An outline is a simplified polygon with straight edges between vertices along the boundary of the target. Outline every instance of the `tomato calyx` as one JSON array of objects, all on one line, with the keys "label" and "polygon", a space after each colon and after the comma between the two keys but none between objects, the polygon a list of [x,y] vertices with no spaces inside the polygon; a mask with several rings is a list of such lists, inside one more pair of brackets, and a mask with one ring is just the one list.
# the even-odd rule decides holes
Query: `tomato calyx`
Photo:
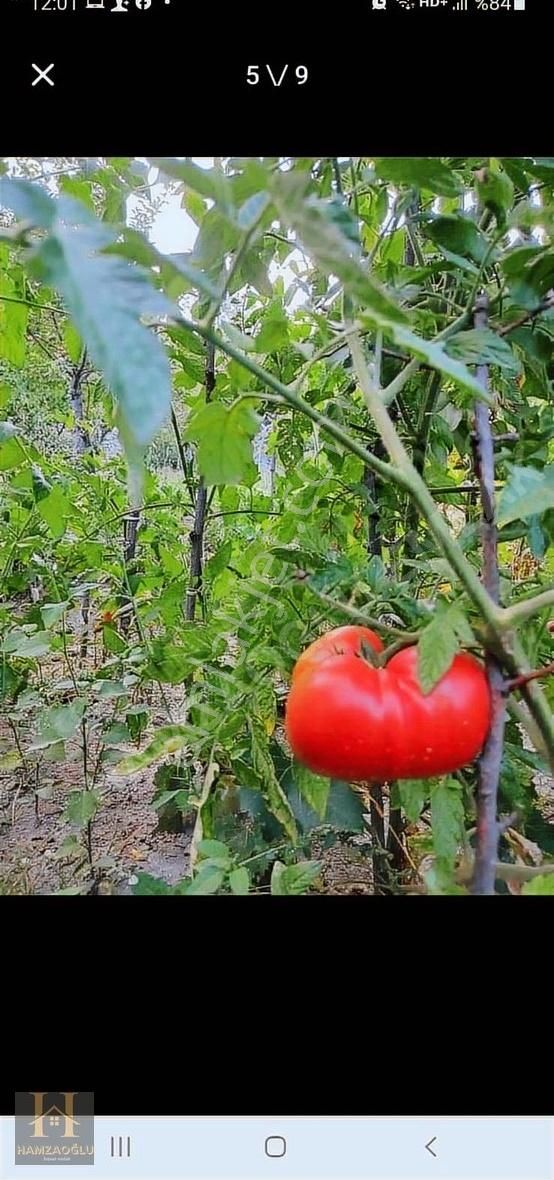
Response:
[{"label": "tomato calyx", "polygon": [[363,660],[372,667],[377,668],[381,666],[382,654],[378,652],[368,644],[366,640],[362,639],[360,643],[359,651],[355,653],[356,657]]},{"label": "tomato calyx", "polygon": [[374,649],[364,640],[361,641],[359,651],[355,652],[356,657],[363,660],[372,667],[378,669],[382,669],[386,668],[390,660],[400,651],[413,646],[417,645],[418,639],[410,637],[404,640],[401,639],[396,641],[387,648],[379,652]]}]

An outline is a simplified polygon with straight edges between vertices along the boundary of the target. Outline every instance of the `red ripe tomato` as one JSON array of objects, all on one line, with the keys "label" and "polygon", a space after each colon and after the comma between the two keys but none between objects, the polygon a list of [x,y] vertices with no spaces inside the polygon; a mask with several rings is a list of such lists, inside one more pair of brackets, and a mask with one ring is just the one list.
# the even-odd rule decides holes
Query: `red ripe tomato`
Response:
[{"label": "red ripe tomato", "polygon": [[324,634],[312,643],[300,656],[292,672],[293,683],[300,674],[319,666],[330,657],[341,655],[354,655],[361,656],[363,652],[363,645],[367,644],[377,652],[383,651],[383,644],[380,638],[371,630],[363,626],[347,625]]},{"label": "red ripe tomato", "polygon": [[470,654],[462,653],[456,656],[448,672],[427,696],[423,695],[417,676],[417,649],[411,646],[396,654],[385,668],[376,668],[350,649],[312,662],[301,675],[295,670],[286,709],[286,732],[291,747],[297,759],[316,773],[353,782],[429,778],[452,772],[472,762],[482,749],[490,726],[491,706],[489,687],[483,667]]}]

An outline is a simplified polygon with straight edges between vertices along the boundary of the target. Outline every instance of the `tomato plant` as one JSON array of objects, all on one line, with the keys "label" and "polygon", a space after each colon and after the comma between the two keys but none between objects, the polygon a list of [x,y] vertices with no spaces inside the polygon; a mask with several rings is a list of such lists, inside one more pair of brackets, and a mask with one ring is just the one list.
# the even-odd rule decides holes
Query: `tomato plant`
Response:
[{"label": "tomato plant", "polygon": [[[93,160],[6,159],[0,163],[0,680],[0,886],[18,891],[242,892],[323,891],[337,844],[364,850],[357,870],[369,892],[547,890],[554,856],[551,808],[554,748],[551,634],[554,518],[552,471],[554,344],[552,229],[554,167],[546,159],[425,158],[146,160],[107,157]],[[158,219],[163,204],[175,219],[175,251],[166,253]],[[27,835],[36,822],[53,856],[38,856]],[[482,205],[491,184],[499,199]]]}]

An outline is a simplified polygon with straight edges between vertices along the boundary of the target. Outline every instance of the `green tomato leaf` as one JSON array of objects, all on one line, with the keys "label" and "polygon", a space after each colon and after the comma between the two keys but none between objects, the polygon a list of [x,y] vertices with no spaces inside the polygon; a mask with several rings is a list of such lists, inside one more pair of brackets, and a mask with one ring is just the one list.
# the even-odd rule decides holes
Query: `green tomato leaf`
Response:
[{"label": "green tomato leaf", "polygon": [[398,781],[397,786],[401,805],[410,823],[416,823],[419,819],[425,807],[429,797],[430,784],[428,780],[407,780],[405,781]]},{"label": "green tomato leaf", "polygon": [[55,202],[53,218],[49,207],[49,234],[34,249],[30,263],[35,274],[58,291],[66,303],[76,330],[118,401],[128,444],[144,450],[167,417],[171,401],[171,392],[169,363],[161,342],[142,322],[142,316],[175,314],[173,306],[152,284],[148,273],[138,266],[131,266],[117,255],[104,253],[116,234],[100,222],[81,204],[64,196]]},{"label": "green tomato leaf", "polygon": [[260,781],[260,790],[270,811],[282,826],[292,843],[297,843],[297,830],[295,818],[289,801],[281,786],[276,774],[275,767],[269,749],[267,734],[262,721],[258,718],[249,716],[248,723],[251,739],[251,751],[253,768]]},{"label": "green tomato leaf", "polygon": [[[450,216],[433,216],[428,221],[423,223],[423,232],[438,246],[445,252],[468,257],[478,265],[482,263],[489,249],[487,239],[480,231],[475,223],[467,217],[459,215]],[[490,257],[491,263],[496,259],[496,253],[492,253]]]},{"label": "green tomato leaf", "polygon": [[248,895],[250,887],[250,876],[247,868],[243,866],[232,871],[229,876],[229,885],[233,894],[238,895]]},{"label": "green tomato leaf", "polygon": [[140,753],[126,757],[118,765],[118,773],[122,775],[133,774],[144,769],[159,759],[169,754],[178,752],[191,744],[195,734],[193,727],[186,725],[170,725],[159,729],[153,741]]},{"label": "green tomato leaf", "polygon": [[27,461],[25,452],[17,437],[11,437],[0,443],[0,471],[7,471],[17,467]]},{"label": "green tomato leaf", "polygon": [[498,509],[498,526],[502,527],[515,520],[524,520],[533,516],[539,516],[549,509],[554,508],[554,465],[549,465],[542,471],[529,467],[511,466],[508,480],[501,494]]},{"label": "green tomato leaf", "polygon": [[418,645],[418,677],[424,695],[428,695],[448,671],[459,649],[459,645],[456,632],[450,622],[446,613],[440,612],[424,630],[421,634]]},{"label": "green tomato leaf", "polygon": [[0,206],[13,212],[19,220],[28,222],[33,226],[43,229],[50,229],[56,217],[56,203],[41,186],[23,179],[0,177]]},{"label": "green tomato leaf", "polygon": [[458,179],[451,169],[438,158],[401,157],[401,158],[386,157],[375,159],[375,172],[378,178],[396,185],[406,185],[434,193],[440,196],[451,197],[456,196],[461,190],[461,185]]},{"label": "green tomato leaf", "polygon": [[214,865],[206,865],[205,867],[201,867],[191,883],[188,886],[185,891],[187,896],[196,895],[212,895],[218,893],[225,879],[225,872]]},{"label": "green tomato leaf", "polygon": [[331,785],[330,779],[321,777],[315,774],[296,761],[294,767],[294,781],[301,795],[316,813],[320,820],[324,820],[326,814]]},{"label": "green tomato leaf", "polygon": [[271,180],[271,192],[280,217],[285,226],[294,230],[325,275],[334,275],[342,282],[347,293],[355,297],[365,310],[375,312],[386,322],[406,323],[408,317],[388,292],[373,276],[362,263],[360,250],[337,223],[333,208],[326,202],[307,195],[311,174],[294,171],[286,173],[277,172]]},{"label": "green tomato leaf", "polygon": [[295,865],[286,866],[277,860],[273,867],[271,878],[271,893],[276,896],[296,896],[306,893],[321,872],[321,862],[308,861]]},{"label": "green tomato leaf", "polygon": [[514,375],[518,375],[521,371],[522,367],[507,341],[489,329],[473,329],[466,331],[460,332],[450,338],[446,343],[445,348],[449,355],[471,365],[493,365],[504,369]]},{"label": "green tomato leaf", "polygon": [[437,783],[431,787],[431,812],[434,849],[437,857],[446,864],[453,865],[459,848],[464,839],[464,814],[463,791],[461,786],[456,780],[448,778]]},{"label": "green tomato leaf", "polygon": [[199,471],[209,486],[243,484],[253,470],[252,440],[259,428],[259,417],[247,404],[239,402],[229,408],[217,401],[206,405],[194,415],[185,432],[185,439],[197,443]]},{"label": "green tomato leaf", "polygon": [[58,541],[64,534],[67,527],[67,518],[72,515],[73,508],[69,499],[58,485],[54,485],[50,493],[40,499],[37,503],[37,511],[48,526],[54,538]]}]

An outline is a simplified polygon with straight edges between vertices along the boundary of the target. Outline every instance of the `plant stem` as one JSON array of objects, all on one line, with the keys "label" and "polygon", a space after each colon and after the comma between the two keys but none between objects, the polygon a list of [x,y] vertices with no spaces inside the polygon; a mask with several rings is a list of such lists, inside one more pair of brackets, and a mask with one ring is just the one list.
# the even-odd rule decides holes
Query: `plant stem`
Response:
[{"label": "plant stem", "polygon": [[175,437],[184,478],[186,483],[192,505],[195,501],[195,497],[192,476],[187,459],[184,448],[177,419],[174,408],[172,406],[171,415],[172,426]]},{"label": "plant stem", "polygon": [[543,593],[527,599],[522,600],[512,606],[505,609],[502,614],[502,625],[506,628],[512,628],[537,614],[542,610],[550,607],[554,607],[554,590],[548,590]]},{"label": "plant stem", "polygon": [[[491,697],[491,726],[479,764],[477,795],[477,828],[475,861],[471,892],[478,895],[491,895],[495,893],[495,865],[498,860],[499,828],[497,819],[498,795],[506,719],[505,682],[502,666],[494,654],[486,652],[485,664]],[[474,444],[475,466],[481,492],[482,520],[483,583],[495,603],[500,603],[500,577],[498,559],[498,536],[494,488],[495,472],[495,457],[490,410],[482,403],[476,403]],[[475,329],[485,330],[488,326],[489,308],[488,297],[482,294],[477,300],[474,318]],[[477,368],[477,379],[486,390],[489,386],[489,366],[482,365]]]},{"label": "plant stem", "polygon": [[[207,498],[208,494],[204,479],[200,477],[197,490],[193,528],[190,538],[190,579],[185,602],[185,617],[187,621],[193,621],[196,613],[196,602],[200,598],[202,602],[202,587],[204,538],[207,510]],[[207,348],[205,384],[206,394],[206,402],[210,401],[211,395],[215,387],[215,346],[212,341],[208,341]]]},{"label": "plant stem", "polygon": [[[432,417],[441,386],[441,377],[439,373],[432,373],[429,379],[425,398],[421,408],[413,450],[413,460],[414,466],[419,475],[423,477]],[[410,497],[406,514],[405,527],[404,556],[409,559],[414,559],[417,553],[418,512],[416,503]]]},{"label": "plant stem", "polygon": [[333,597],[315,589],[306,581],[307,588],[322,602],[337,612],[342,614],[359,624],[402,640],[403,647],[418,642],[419,635],[415,633],[402,631],[366,614],[364,610],[355,608],[346,603],[337,601]]},{"label": "plant stem", "polygon": [[519,676],[508,682],[506,688],[511,692],[521,688],[535,680],[549,677],[554,675],[554,662],[543,667]]}]

